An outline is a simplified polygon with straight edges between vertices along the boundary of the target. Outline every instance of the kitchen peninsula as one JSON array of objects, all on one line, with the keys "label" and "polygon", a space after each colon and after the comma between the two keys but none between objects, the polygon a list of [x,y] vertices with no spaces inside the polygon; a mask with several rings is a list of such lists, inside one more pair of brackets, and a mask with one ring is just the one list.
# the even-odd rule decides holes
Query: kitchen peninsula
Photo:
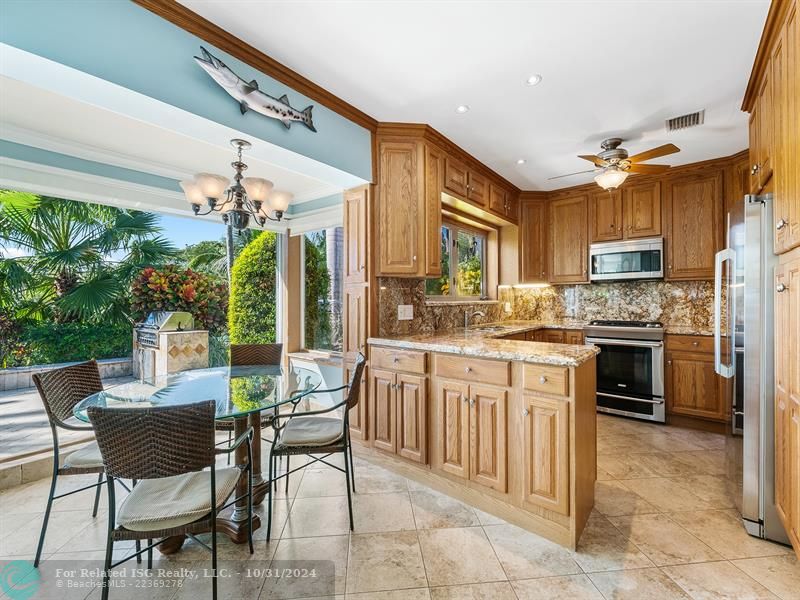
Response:
[{"label": "kitchen peninsula", "polygon": [[539,323],[509,322],[457,330],[397,337],[370,338],[369,412],[372,431],[358,453],[371,460],[565,546],[575,548],[593,506],[596,471],[596,410],[595,357],[599,350],[592,346],[536,341],[538,332],[565,327],[548,327]]}]

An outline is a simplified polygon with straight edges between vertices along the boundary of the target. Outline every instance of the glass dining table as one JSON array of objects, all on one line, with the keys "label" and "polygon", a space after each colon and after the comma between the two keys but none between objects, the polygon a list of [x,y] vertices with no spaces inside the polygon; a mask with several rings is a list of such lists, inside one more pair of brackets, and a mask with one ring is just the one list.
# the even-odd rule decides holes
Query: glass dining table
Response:
[{"label": "glass dining table", "polygon": [[[234,439],[246,431],[249,424],[254,430],[252,446],[253,480],[253,504],[262,504],[270,483],[261,474],[261,432],[262,412],[288,410],[319,388],[322,383],[321,374],[305,367],[257,366],[234,366],[189,370],[149,379],[142,379],[113,386],[83,399],[74,408],[74,417],[88,423],[87,407],[98,406],[122,410],[133,407],[164,406],[185,404],[213,399],[216,404],[215,420],[234,420]],[[246,522],[247,518],[247,502],[243,500],[220,515],[217,521],[218,531],[225,533],[235,542],[244,544],[247,540]],[[183,538],[174,538],[158,547],[162,553],[167,554],[177,551],[183,543]],[[241,464],[247,461],[247,447],[243,445],[236,449],[236,463]],[[238,497],[246,494],[246,482],[243,477],[236,492]],[[260,519],[254,514],[254,529],[260,527]]]}]

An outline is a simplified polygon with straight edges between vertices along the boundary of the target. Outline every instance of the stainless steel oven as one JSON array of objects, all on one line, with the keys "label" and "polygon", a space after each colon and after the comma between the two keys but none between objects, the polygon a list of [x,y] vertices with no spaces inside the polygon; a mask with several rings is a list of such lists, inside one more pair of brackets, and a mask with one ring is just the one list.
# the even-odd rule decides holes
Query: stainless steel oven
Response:
[{"label": "stainless steel oven", "polygon": [[663,278],[663,238],[657,238],[637,239],[620,242],[611,242],[592,244],[590,248],[590,281],[606,281],[640,279],[652,279]]},{"label": "stainless steel oven", "polygon": [[617,414],[658,422],[665,423],[663,329],[659,323],[612,321],[594,321],[584,329],[586,334],[585,342],[599,347],[601,351],[596,360],[597,370],[597,411]]}]

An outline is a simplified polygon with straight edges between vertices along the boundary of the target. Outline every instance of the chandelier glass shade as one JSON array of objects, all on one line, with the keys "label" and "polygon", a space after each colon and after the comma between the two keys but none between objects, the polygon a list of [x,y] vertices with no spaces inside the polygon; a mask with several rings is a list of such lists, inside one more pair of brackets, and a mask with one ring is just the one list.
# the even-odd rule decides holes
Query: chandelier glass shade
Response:
[{"label": "chandelier glass shade", "polygon": [[618,188],[625,181],[629,174],[629,173],[614,167],[609,167],[601,173],[594,177],[595,182],[602,188],[605,190],[612,190]]},{"label": "chandelier glass shade", "polygon": [[[231,165],[235,171],[233,182],[226,177],[210,173],[197,173],[192,180],[181,181],[180,185],[195,215],[202,216],[219,211],[225,224],[229,223],[238,230],[246,229],[249,225],[252,217],[261,227],[268,221],[280,222],[293,196],[290,192],[273,191],[274,183],[266,179],[255,177],[243,177],[243,173],[248,167],[242,160],[242,151],[252,147],[248,141],[240,139],[233,139],[230,144],[237,149],[237,158]],[[206,210],[202,212],[204,205]]]}]

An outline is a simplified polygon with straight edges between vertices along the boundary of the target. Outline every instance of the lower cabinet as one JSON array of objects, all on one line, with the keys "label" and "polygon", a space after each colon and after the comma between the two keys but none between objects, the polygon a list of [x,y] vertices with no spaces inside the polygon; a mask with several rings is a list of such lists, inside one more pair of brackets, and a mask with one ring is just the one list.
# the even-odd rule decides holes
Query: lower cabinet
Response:
[{"label": "lower cabinet", "polygon": [[565,515],[569,515],[569,400],[524,395],[522,414],[524,420],[523,487],[522,503],[545,508]]},{"label": "lower cabinet", "polygon": [[[360,387],[359,401],[357,405],[350,410],[349,419],[350,434],[353,438],[364,440],[368,439],[368,413],[367,409],[369,401],[369,396],[367,387],[368,367],[365,368],[362,379],[359,383]],[[349,384],[352,374],[352,365],[356,357],[345,357],[345,382]]]},{"label": "lower cabinet", "polygon": [[445,472],[480,484],[504,493],[507,491],[507,418],[508,390],[501,388],[438,378],[436,384],[439,429],[436,436],[439,442],[437,467]]},{"label": "lower cabinet", "polygon": [[668,336],[666,344],[665,392],[668,412],[671,414],[695,417],[722,422],[727,420],[727,399],[725,380],[716,374],[714,366],[713,339],[706,336]]},{"label": "lower cabinet", "polygon": [[387,370],[373,369],[371,374],[373,406],[373,447],[398,455],[415,462],[425,464],[427,460],[427,377]]}]

